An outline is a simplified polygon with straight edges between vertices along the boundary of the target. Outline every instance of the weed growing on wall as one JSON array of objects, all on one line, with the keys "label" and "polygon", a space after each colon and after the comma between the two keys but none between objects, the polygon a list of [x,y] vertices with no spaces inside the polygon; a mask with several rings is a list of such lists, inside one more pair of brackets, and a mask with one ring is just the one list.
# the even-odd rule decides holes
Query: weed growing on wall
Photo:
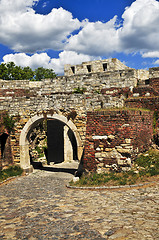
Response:
[{"label": "weed growing on wall", "polygon": [[75,88],[73,92],[74,93],[80,94],[84,94],[85,91],[86,93],[86,88],[81,87],[83,88],[77,87],[79,88]]},{"label": "weed growing on wall", "polygon": [[10,133],[14,130],[15,120],[14,121],[13,116],[9,116],[9,115],[7,112],[3,117],[3,122],[5,127],[8,131]]}]

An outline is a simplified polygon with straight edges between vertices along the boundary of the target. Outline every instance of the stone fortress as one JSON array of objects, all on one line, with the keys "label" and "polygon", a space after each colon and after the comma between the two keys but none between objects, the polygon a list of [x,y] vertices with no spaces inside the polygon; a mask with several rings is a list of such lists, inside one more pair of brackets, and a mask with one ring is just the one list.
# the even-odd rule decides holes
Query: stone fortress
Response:
[{"label": "stone fortress", "polygon": [[[36,127],[43,122],[49,122],[46,133],[48,137],[48,149],[56,145],[57,139],[63,138],[59,144],[62,145],[62,150],[55,150],[62,151],[64,162],[76,160],[82,163],[85,170],[101,172],[106,171],[113,167],[119,167],[125,170],[129,169],[137,154],[146,150],[151,146],[154,140],[158,145],[159,109],[159,68],[150,68],[149,71],[132,69],[126,66],[117,59],[107,59],[89,62],[85,62],[79,65],[65,65],[64,72],[64,76],[59,76],[54,79],[45,79],[39,82],[26,80],[8,81],[0,80],[0,108],[1,114],[5,111],[16,120],[14,131],[7,139],[5,150],[5,154],[10,161],[21,165],[26,171],[30,171],[31,167],[30,159],[31,137],[36,134]],[[58,155],[57,151],[56,153],[49,151],[50,156]],[[55,158],[48,161],[58,162]],[[60,133],[54,129],[61,129]],[[56,131],[55,135],[52,129]]]}]

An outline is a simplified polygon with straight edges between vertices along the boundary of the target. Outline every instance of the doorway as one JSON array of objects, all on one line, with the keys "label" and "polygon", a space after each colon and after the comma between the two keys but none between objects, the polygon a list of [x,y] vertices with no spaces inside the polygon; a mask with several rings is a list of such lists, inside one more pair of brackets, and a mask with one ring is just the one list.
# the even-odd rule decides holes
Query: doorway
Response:
[{"label": "doorway", "polygon": [[53,119],[47,121],[47,137],[48,155],[48,164],[50,164],[50,162],[59,163],[63,162],[64,160],[64,123],[55,119]]}]

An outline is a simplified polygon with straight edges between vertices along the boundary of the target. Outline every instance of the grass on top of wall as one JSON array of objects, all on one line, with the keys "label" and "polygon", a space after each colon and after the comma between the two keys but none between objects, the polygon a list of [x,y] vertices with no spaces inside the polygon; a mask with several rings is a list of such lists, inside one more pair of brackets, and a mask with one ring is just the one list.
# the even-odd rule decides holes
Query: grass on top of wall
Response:
[{"label": "grass on top of wall", "polygon": [[102,111],[106,112],[105,111],[107,112],[108,111],[136,111],[147,112],[151,112],[151,110],[144,108],[133,108],[125,107],[119,108],[116,107],[112,108],[103,108],[93,110],[95,111],[100,111],[98,112]]},{"label": "grass on top of wall", "polygon": [[149,181],[155,176],[159,176],[159,151],[155,150],[149,150],[149,151],[145,153],[140,155],[136,160],[131,170],[126,172],[115,172],[113,171],[105,173],[101,173],[99,174],[95,173],[83,174],[79,181],[75,182],[75,184],[72,180],[69,185],[76,186],[80,186],[78,187],[85,186],[108,186],[125,185],[129,185],[138,184],[144,182]]},{"label": "grass on top of wall", "polygon": [[0,173],[0,182],[2,182],[8,178],[16,176],[22,175],[23,171],[23,170],[20,166],[14,165],[15,166],[10,166],[6,169],[1,170]]}]

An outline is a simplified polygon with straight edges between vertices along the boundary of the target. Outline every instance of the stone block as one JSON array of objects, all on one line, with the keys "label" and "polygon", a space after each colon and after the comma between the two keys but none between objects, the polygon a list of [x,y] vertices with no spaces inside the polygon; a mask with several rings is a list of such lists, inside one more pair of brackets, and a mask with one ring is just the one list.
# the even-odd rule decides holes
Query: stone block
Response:
[{"label": "stone block", "polygon": [[95,158],[100,158],[102,156],[100,152],[99,153],[95,153]]},{"label": "stone block", "polygon": [[115,137],[114,135],[108,135],[108,138],[112,140],[116,138]]},{"label": "stone block", "polygon": [[111,148],[105,148],[105,152],[110,152],[114,149]]},{"label": "stone block", "polygon": [[121,148],[120,150],[118,147],[117,151],[122,154],[123,153],[131,153],[131,149],[125,149]]},{"label": "stone block", "polygon": [[130,144],[131,143],[131,139],[130,138],[126,138],[128,139],[125,139],[126,144]]}]

